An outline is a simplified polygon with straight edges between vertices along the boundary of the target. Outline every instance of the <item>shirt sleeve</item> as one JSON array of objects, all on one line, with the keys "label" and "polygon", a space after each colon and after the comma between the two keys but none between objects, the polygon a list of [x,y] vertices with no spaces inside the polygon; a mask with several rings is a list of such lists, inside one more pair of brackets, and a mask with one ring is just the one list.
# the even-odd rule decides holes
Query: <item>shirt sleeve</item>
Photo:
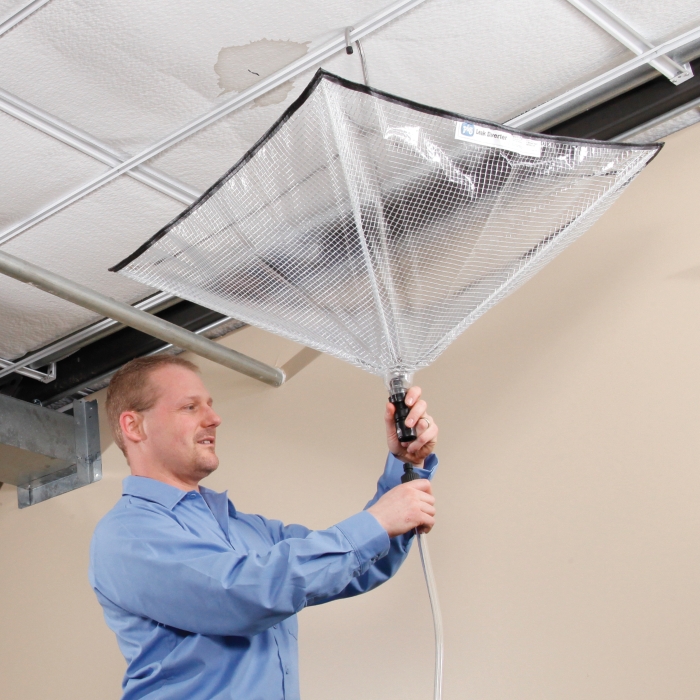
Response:
[{"label": "shirt sleeve", "polygon": [[181,630],[205,635],[248,636],[262,631],[303,609],[311,600],[336,596],[389,550],[390,542],[386,532],[370,513],[361,512],[326,530],[299,532],[263,550],[238,553],[220,545],[207,544],[204,549],[200,539],[180,525],[165,509],[161,512],[133,506],[98,528],[93,539],[91,582],[97,593],[129,612]]},{"label": "shirt sleeve", "polygon": [[[390,539],[390,547],[386,554],[373,563],[366,571],[355,578],[340,592],[330,596],[321,596],[310,600],[308,605],[317,605],[367,592],[382,584],[394,575],[403,563],[409,553],[414,534],[413,532]],[[388,491],[401,483],[401,478],[404,472],[403,463],[393,455],[389,453],[384,472],[378,481],[376,495],[365,505],[365,510],[370,507],[383,495]],[[432,479],[438,464],[437,457],[432,453],[426,458],[423,468],[414,468],[421,478]]]}]

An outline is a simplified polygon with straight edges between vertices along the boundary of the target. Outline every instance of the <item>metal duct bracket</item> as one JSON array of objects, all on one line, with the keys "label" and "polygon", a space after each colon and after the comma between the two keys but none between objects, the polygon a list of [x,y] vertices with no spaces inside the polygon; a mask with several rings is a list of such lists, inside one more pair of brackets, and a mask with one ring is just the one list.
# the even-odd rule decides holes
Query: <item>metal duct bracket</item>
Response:
[{"label": "metal duct bracket", "polygon": [[17,486],[18,508],[24,508],[76,489],[101,479],[102,473],[97,401],[80,400],[73,403],[73,416],[61,413],[0,394],[0,481]]}]

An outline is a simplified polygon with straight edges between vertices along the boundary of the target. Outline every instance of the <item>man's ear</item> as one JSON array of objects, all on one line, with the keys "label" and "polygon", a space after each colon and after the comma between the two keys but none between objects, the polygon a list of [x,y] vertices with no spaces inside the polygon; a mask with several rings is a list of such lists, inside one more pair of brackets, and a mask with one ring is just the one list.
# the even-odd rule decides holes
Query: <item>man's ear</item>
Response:
[{"label": "man's ear", "polygon": [[132,442],[137,443],[146,439],[146,436],[143,423],[143,415],[136,411],[126,411],[121,413],[119,420],[121,431],[125,442]]}]

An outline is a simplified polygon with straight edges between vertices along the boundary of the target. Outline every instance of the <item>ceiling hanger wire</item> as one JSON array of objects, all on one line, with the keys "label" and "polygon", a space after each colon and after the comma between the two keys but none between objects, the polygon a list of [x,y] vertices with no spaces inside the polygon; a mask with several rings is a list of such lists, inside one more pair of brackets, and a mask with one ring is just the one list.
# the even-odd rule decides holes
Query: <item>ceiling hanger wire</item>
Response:
[{"label": "ceiling hanger wire", "polygon": [[350,26],[351,27],[346,27],[345,31],[346,53],[351,56],[354,52],[353,43],[357,44],[358,53],[361,62],[364,84],[369,88],[369,76],[364,52],[360,40],[358,39],[353,42],[350,35],[354,28]]}]

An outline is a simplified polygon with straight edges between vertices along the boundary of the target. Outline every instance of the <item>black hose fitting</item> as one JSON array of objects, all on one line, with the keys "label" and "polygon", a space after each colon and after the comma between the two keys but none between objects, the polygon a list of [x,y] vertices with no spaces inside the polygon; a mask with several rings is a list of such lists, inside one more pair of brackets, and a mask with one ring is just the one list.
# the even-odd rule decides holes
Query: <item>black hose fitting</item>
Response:
[{"label": "black hose fitting", "polygon": [[394,405],[395,409],[394,419],[398,441],[402,443],[411,442],[418,438],[414,427],[410,428],[405,425],[405,421],[411,409],[405,404],[405,392],[401,391],[399,393],[395,393],[390,396],[389,401]]},{"label": "black hose fitting", "polygon": [[422,478],[414,471],[413,465],[409,463],[404,463],[404,473],[401,478],[401,483],[406,483],[415,480]]}]

